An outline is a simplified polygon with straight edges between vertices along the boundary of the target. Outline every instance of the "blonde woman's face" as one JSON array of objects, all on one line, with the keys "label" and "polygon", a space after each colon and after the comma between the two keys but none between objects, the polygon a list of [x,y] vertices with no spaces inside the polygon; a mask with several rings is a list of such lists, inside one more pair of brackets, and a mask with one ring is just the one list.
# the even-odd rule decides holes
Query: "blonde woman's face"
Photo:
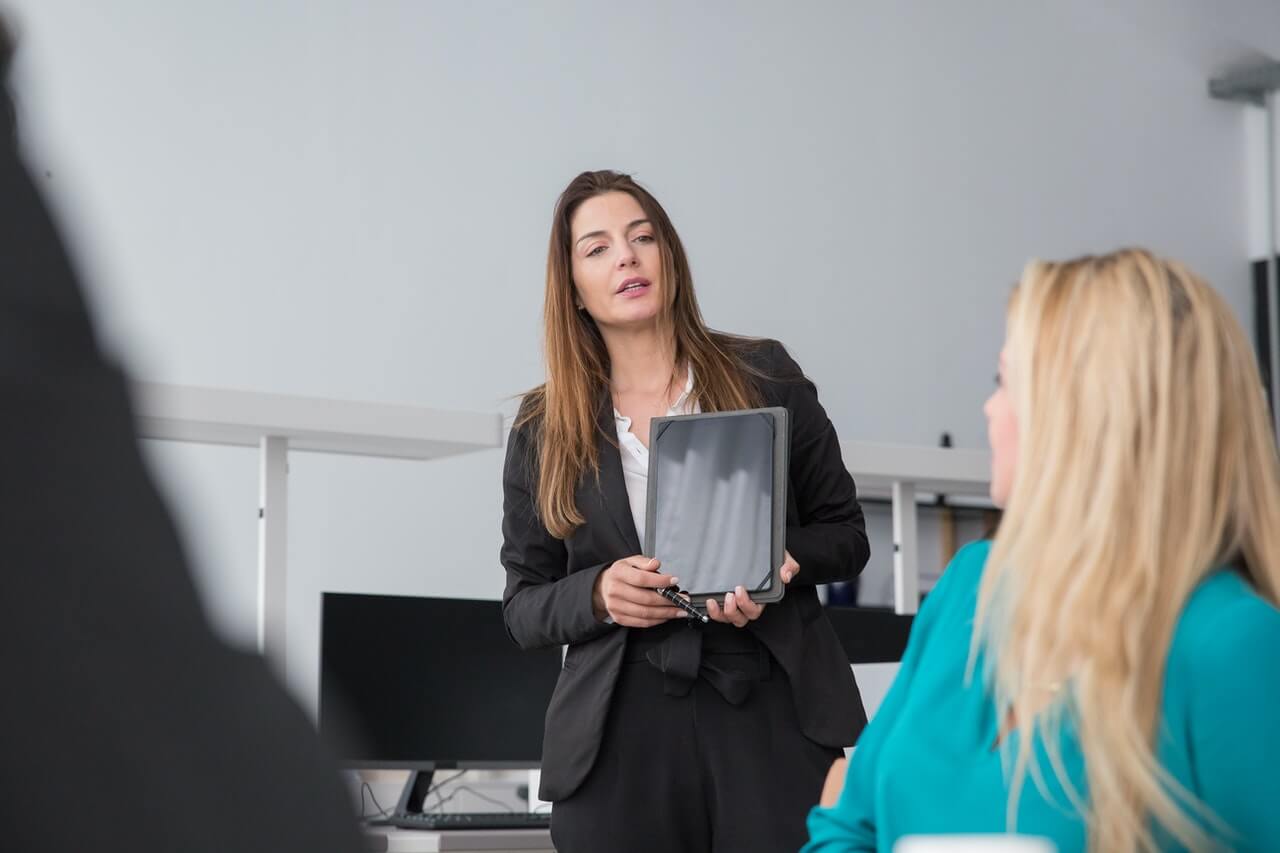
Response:
[{"label": "blonde woman's face", "polygon": [[1007,347],[1001,351],[997,376],[997,387],[985,403],[984,410],[988,424],[988,438],[992,455],[990,495],[996,506],[1003,508],[1006,504],[1012,487],[1017,456],[1018,434],[1013,405],[1007,389],[1006,373]]}]

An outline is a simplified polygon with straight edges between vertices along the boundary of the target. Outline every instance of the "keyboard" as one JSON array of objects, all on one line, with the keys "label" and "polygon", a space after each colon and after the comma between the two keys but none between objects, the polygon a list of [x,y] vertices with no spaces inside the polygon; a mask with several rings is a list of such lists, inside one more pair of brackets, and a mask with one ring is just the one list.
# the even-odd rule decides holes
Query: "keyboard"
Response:
[{"label": "keyboard", "polygon": [[432,830],[437,831],[523,829],[549,829],[551,819],[550,812],[529,813],[481,812],[477,813],[423,813],[394,815],[386,820],[386,824],[398,828]]}]

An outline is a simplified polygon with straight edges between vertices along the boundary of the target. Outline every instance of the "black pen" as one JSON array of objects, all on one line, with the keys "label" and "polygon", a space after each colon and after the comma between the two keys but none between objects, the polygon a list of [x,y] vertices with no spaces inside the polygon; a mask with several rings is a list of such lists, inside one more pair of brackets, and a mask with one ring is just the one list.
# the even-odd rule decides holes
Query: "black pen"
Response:
[{"label": "black pen", "polygon": [[704,624],[709,623],[709,617],[699,611],[683,598],[678,595],[676,591],[669,587],[665,587],[654,590],[659,594],[686,612],[692,618],[696,618]]}]

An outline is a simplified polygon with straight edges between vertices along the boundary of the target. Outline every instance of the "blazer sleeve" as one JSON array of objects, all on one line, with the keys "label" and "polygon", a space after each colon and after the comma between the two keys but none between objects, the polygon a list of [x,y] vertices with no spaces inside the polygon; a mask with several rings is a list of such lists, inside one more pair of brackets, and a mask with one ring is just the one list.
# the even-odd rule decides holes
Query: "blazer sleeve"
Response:
[{"label": "blazer sleeve", "polygon": [[583,642],[617,629],[616,625],[597,622],[592,606],[592,594],[596,578],[610,563],[604,563],[569,573],[566,544],[551,534],[538,517],[535,504],[536,464],[530,437],[531,428],[528,424],[510,433],[503,473],[503,542],[500,552],[500,561],[506,572],[506,584],[502,601],[505,626],[510,637],[520,647],[526,649]]},{"label": "blazer sleeve", "polygon": [[790,420],[789,486],[793,492],[798,512],[798,523],[787,524],[786,546],[801,568],[791,585],[825,583],[848,580],[857,576],[868,562],[870,554],[863,513],[857,499],[856,486],[843,461],[836,431],[818,398],[816,388],[780,343],[774,342],[773,364],[777,365]]}]

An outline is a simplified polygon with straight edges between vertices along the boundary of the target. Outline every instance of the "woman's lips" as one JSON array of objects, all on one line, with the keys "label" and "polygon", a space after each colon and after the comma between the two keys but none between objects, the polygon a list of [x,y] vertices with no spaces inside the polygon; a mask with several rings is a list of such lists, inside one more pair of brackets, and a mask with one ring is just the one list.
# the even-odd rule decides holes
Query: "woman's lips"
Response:
[{"label": "woman's lips", "polygon": [[633,298],[643,295],[650,289],[651,285],[647,279],[637,277],[625,280],[618,290],[616,295]]}]

